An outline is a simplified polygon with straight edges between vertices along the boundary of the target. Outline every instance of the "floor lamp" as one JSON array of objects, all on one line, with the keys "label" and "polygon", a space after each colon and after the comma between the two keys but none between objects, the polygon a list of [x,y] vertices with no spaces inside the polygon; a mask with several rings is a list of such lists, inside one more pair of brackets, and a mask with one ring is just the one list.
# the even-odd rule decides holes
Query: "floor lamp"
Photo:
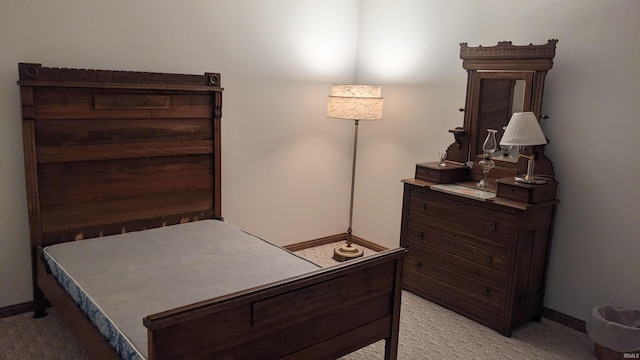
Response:
[{"label": "floor lamp", "polygon": [[327,117],[332,118],[353,120],[355,128],[354,133],[350,199],[349,222],[346,237],[346,244],[335,249],[333,258],[338,261],[343,261],[363,256],[363,251],[357,247],[352,242],[352,226],[356,160],[357,142],[359,120],[382,120],[383,101],[381,94],[381,87],[372,85],[357,85],[335,84],[331,86],[331,93],[328,99],[328,104]]}]

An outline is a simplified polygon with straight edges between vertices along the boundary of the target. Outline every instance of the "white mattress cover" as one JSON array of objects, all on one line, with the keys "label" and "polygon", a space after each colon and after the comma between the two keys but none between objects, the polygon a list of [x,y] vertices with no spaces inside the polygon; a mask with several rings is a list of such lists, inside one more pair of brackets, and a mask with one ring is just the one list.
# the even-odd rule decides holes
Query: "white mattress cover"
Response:
[{"label": "white mattress cover", "polygon": [[[147,330],[141,322],[145,316],[200,301],[263,285],[318,269],[318,266],[284,249],[226,223],[215,220],[204,220],[183,224],[80,241],[57,244],[44,248],[47,262],[63,269],[62,274],[73,284],[72,289],[83,292],[89,300],[135,349],[142,359],[147,357]],[[100,328],[106,324],[95,324]]]}]

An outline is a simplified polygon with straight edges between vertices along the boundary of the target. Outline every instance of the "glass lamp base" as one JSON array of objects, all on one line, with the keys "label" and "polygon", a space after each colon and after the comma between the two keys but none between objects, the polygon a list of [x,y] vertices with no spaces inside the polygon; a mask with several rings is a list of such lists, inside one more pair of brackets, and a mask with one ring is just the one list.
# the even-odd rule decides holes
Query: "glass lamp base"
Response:
[{"label": "glass lamp base", "polygon": [[475,185],[478,187],[485,187],[489,186],[489,181],[487,178],[487,176],[490,170],[495,167],[495,163],[490,157],[491,155],[489,154],[481,160],[478,163],[481,168],[483,172],[483,176],[481,180]]}]

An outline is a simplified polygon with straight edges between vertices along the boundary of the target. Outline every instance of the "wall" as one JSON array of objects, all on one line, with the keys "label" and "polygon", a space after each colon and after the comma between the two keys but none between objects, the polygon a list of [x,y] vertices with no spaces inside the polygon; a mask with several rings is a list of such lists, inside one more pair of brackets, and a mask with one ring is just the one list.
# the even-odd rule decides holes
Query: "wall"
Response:
[{"label": "wall", "polygon": [[348,204],[351,137],[349,123],[326,118],[326,101],[331,82],[353,82],[357,43],[358,1],[261,0],[188,0],[179,2],[148,0],[129,1],[63,0],[54,2],[30,0],[10,1],[0,0],[0,108],[2,112],[0,123],[0,302],[0,308],[32,300],[18,85],[18,62],[38,62],[45,66],[188,73],[221,72],[223,88],[223,214],[229,222],[283,245],[344,232],[348,215]]},{"label": "wall", "polygon": [[464,106],[466,77],[459,55],[459,42],[468,42],[470,46],[491,46],[504,39],[517,45],[543,44],[549,39],[559,39],[554,65],[547,77],[542,113],[551,116],[541,124],[548,139],[547,154],[554,162],[560,197],[550,262],[545,306],[585,321],[594,305],[609,303],[640,308],[640,193],[637,189],[640,167],[636,154],[640,152],[637,107],[640,97],[640,2],[633,0],[602,1],[598,0],[468,1],[371,0],[362,2],[357,80],[382,84],[385,101],[384,120],[374,126],[362,126],[360,148],[355,224],[359,236],[381,243],[392,244],[398,238],[402,187],[398,179],[413,176],[414,163],[434,160],[454,140],[447,130],[462,125],[462,114],[456,110]]},{"label": "wall", "polygon": [[194,73],[221,71],[224,92],[223,129],[223,212],[228,221],[282,245],[343,232],[346,227],[353,123],[324,118],[330,82],[381,83],[385,100],[384,120],[360,125],[354,223],[354,234],[389,247],[398,246],[402,187],[399,179],[412,176],[415,163],[432,160],[453,141],[447,130],[461,125],[466,76],[458,57],[459,43],[494,45],[500,40],[512,40],[514,44],[543,43],[552,38],[559,38],[555,63],[548,76],[543,112],[552,116],[543,125],[560,185],[560,204],[556,223],[545,306],[585,321],[592,306],[605,302],[640,307],[639,192],[633,188],[640,171],[638,163],[623,155],[638,153],[639,128],[635,114],[640,74],[636,63],[640,56],[639,30],[640,2],[633,0],[539,0],[534,2],[521,0],[413,0],[243,0],[131,1],[60,0],[55,3],[31,0],[0,1],[0,107],[3,111],[0,135],[0,307],[31,300],[27,225],[17,80],[17,62],[38,62],[51,66]]}]

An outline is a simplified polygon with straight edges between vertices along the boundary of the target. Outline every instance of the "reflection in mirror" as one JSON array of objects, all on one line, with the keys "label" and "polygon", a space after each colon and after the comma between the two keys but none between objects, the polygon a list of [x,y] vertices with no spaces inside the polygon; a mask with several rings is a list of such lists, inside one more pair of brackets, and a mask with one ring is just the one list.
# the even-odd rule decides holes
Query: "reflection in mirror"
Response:
[{"label": "reflection in mirror", "polygon": [[[520,79],[491,77],[482,79],[480,85],[480,96],[478,118],[478,134],[486,134],[488,129],[493,129],[497,130],[496,137],[500,139],[511,117],[514,112],[522,112],[525,106],[525,90],[526,82]],[[517,161],[517,157],[512,157],[511,149],[500,149],[493,154],[494,159],[509,161]],[[476,151],[477,155],[481,155],[481,141],[484,141],[483,136],[478,136],[477,140]]]},{"label": "reflection in mirror", "polygon": [[524,104],[525,88],[526,82],[523,80],[516,80],[514,86],[513,93],[512,114],[516,112],[524,112]]},{"label": "reflection in mirror", "polygon": [[501,146],[500,150],[494,153],[492,157],[494,160],[498,160],[517,163],[519,159],[518,154],[519,156],[519,150],[517,146]]},{"label": "reflection in mirror", "polygon": [[[507,119],[507,124],[514,112],[524,112],[525,87],[526,83],[524,80],[516,80],[512,90],[513,98],[511,110]],[[493,154],[493,159],[512,162],[517,162],[518,160],[519,149],[515,146],[501,146],[500,149]],[[505,129],[506,129],[506,124],[499,128],[497,135],[498,139],[501,139]]]},{"label": "reflection in mirror", "polygon": [[[495,129],[498,131],[496,136],[499,141],[509,120],[514,112],[521,112],[525,111],[529,104],[526,100],[527,92],[527,81],[518,77],[522,77],[524,73],[512,73],[491,74],[490,78],[486,72],[480,82],[480,100],[478,104],[478,128],[477,135],[486,134],[487,129]],[[518,162],[518,156],[517,149],[510,147],[501,148],[491,156],[496,160],[514,162]],[[481,149],[478,147],[476,151],[477,155],[481,155]],[[476,139],[476,143],[481,143],[482,139]]]}]

